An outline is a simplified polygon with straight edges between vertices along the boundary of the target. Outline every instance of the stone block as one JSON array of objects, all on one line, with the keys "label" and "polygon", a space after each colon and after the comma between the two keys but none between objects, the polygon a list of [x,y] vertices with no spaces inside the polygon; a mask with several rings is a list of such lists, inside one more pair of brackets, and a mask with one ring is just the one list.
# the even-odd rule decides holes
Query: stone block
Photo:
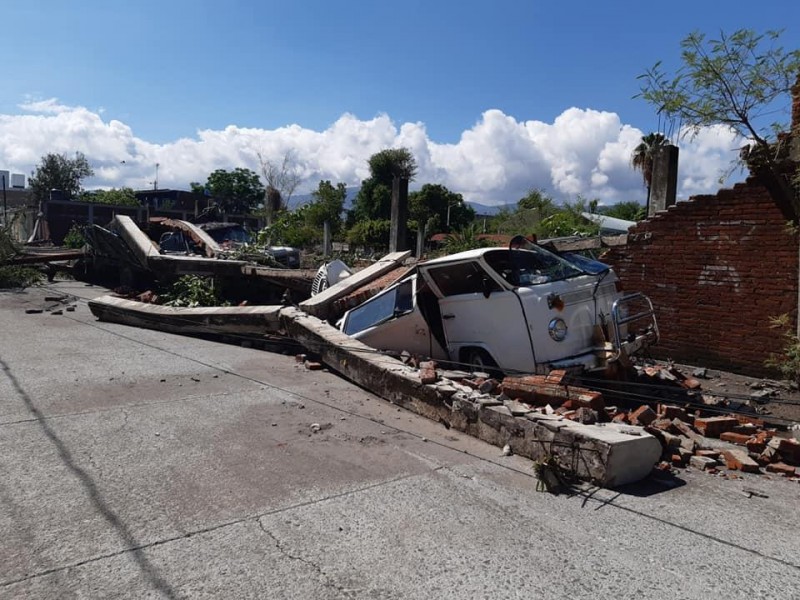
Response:
[{"label": "stone block", "polygon": [[689,465],[700,470],[705,470],[716,467],[718,463],[715,459],[708,457],[694,455],[689,460]]}]

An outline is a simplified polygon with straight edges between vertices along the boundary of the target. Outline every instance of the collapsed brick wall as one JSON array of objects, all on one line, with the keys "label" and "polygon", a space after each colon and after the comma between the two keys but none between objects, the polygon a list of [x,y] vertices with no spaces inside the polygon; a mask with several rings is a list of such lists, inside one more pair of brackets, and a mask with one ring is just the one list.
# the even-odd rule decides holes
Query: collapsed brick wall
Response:
[{"label": "collapsed brick wall", "polygon": [[764,365],[770,354],[780,352],[784,341],[780,331],[770,328],[770,318],[789,313],[793,328],[797,318],[798,287],[798,236],[788,229],[786,219],[767,191],[752,179],[716,194],[699,196],[677,204],[632,228],[628,246],[611,250],[603,259],[613,266],[628,291],[642,291],[652,298],[657,314],[662,339],[652,353],[655,357],[728,370],[756,376],[775,376],[775,372]]}]

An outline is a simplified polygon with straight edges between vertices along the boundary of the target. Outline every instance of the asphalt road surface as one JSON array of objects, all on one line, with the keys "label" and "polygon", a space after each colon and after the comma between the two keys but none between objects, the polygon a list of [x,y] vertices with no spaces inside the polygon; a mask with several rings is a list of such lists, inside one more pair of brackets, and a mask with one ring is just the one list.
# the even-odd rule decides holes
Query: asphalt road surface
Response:
[{"label": "asphalt road surface", "polygon": [[[733,481],[690,470],[674,480],[653,479],[621,490],[583,489],[577,494],[554,496],[536,491],[530,463],[396,407],[326,371],[307,371],[290,356],[95,321],[84,300],[104,291],[75,281],[20,292],[0,292],[0,598],[113,598],[418,599],[521,598],[800,598],[800,484],[755,476]],[[44,297],[71,294],[79,298],[75,312],[26,314],[25,308],[59,308]],[[745,496],[743,487],[756,487],[769,497]]]}]

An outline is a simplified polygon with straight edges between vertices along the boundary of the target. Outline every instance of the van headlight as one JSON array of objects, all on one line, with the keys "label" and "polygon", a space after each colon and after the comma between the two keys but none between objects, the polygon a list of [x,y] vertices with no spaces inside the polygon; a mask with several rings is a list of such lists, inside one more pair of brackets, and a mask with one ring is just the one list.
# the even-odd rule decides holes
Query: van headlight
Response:
[{"label": "van headlight", "polygon": [[559,342],[564,340],[566,337],[568,328],[564,320],[560,318],[554,318],[549,322],[548,329],[549,334],[552,339]]}]

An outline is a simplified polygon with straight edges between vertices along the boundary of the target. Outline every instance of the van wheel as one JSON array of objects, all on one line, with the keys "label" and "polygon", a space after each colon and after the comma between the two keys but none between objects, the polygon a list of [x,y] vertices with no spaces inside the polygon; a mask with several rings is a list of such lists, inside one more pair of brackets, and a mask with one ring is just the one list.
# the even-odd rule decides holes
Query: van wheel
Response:
[{"label": "van wheel", "polygon": [[481,348],[468,348],[463,351],[462,358],[463,362],[467,363],[473,371],[480,371],[488,373],[493,377],[498,377],[501,373],[497,364],[488,352]]}]

